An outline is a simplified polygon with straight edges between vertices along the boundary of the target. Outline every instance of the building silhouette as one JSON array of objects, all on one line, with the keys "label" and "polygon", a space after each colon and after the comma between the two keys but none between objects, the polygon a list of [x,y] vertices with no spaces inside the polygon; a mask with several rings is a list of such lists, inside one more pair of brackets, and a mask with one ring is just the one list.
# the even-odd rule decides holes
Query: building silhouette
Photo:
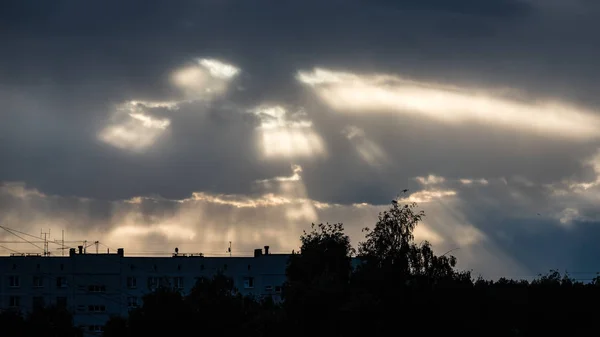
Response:
[{"label": "building silhouette", "polygon": [[285,271],[289,254],[270,254],[268,245],[261,249],[255,249],[253,257],[205,257],[200,254],[181,254],[177,251],[170,257],[125,257],[124,249],[120,248],[116,254],[109,253],[87,254],[81,245],[77,249],[71,248],[67,257],[16,254],[0,257],[0,310],[20,310],[26,314],[38,306],[54,305],[68,309],[73,315],[74,325],[82,328],[87,335],[97,335],[101,333],[106,322],[112,315],[126,316],[130,310],[142,304],[142,297],[160,286],[168,286],[179,289],[187,295],[200,277],[213,277],[218,271],[233,279],[234,285],[242,295],[252,295],[260,297],[270,297],[276,302],[281,301],[281,291],[285,278]]}]

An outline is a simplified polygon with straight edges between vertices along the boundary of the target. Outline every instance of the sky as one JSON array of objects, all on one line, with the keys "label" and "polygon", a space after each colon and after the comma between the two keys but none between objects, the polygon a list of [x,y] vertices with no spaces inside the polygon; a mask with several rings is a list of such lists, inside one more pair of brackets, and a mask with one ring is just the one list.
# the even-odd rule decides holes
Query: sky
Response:
[{"label": "sky", "polygon": [[[51,1],[11,0],[0,3],[0,225],[36,236],[51,230],[50,240],[60,239],[64,229],[67,241],[101,241],[103,249],[125,247],[125,254],[166,254],[178,247],[180,252],[224,256],[231,240],[233,255],[248,255],[267,244],[274,253],[286,253],[299,248],[299,236],[314,223],[343,223],[355,246],[365,238],[361,228],[372,227],[393,199],[417,203],[427,216],[416,230],[416,241],[429,240],[439,255],[452,250],[461,268],[488,278],[529,278],[552,269],[567,270],[577,279],[592,279],[600,268],[596,241],[600,234],[600,170],[600,48],[595,42],[600,4],[590,0],[319,0],[187,0],[171,1],[63,0]],[[2,242],[0,253],[41,251],[38,246]],[[20,240],[14,235],[2,230],[0,241]],[[58,244],[50,243],[51,254],[61,255]]]}]

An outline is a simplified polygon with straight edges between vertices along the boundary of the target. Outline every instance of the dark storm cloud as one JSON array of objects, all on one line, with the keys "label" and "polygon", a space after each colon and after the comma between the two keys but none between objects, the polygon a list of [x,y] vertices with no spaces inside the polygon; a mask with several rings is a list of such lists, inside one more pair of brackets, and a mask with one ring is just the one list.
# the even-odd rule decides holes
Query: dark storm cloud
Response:
[{"label": "dark storm cloud", "polygon": [[[262,97],[272,90],[290,96],[289,74],[299,68],[318,65],[386,70],[416,76],[440,79],[441,74],[450,81],[498,82],[507,85],[521,84],[526,88],[544,85],[554,93],[575,86],[571,94],[587,87],[580,76],[571,80],[568,87],[555,79],[570,76],[574,71],[572,63],[585,64],[594,58],[582,43],[572,43],[589,36],[592,28],[575,32],[566,24],[557,27],[535,15],[535,8],[519,11],[519,2],[506,0],[474,4],[470,1],[434,2],[397,1],[394,6],[401,8],[419,7],[432,10],[418,12],[381,10],[381,4],[367,2],[312,1],[306,2],[284,1],[181,1],[176,7],[167,2],[113,1],[95,2],[61,1],[29,11],[28,2],[12,2],[4,12],[6,50],[5,59],[10,59],[10,66],[2,67],[9,81],[25,80],[19,74],[40,78],[45,76],[57,81],[71,84],[71,89],[93,90],[109,97],[131,94],[155,96],[169,90],[160,84],[160,78],[186,58],[207,54],[236,63],[251,74],[256,87],[261,87]],[[552,79],[538,82],[535,77],[548,78],[548,66],[552,66]],[[567,20],[577,20],[580,26],[589,20],[584,16]],[[498,19],[513,15],[513,20],[491,20],[495,12]],[[455,17],[466,10],[473,15]],[[560,46],[555,41],[564,35]]]},{"label": "dark storm cloud", "polygon": [[[265,167],[252,158],[256,151],[247,140],[253,127],[237,116],[221,121],[229,114],[212,105],[199,113],[219,117],[202,119],[189,112],[174,119],[168,140],[158,147],[160,154],[132,157],[97,143],[92,134],[102,127],[113,104],[130,99],[168,99],[177,95],[166,79],[171,71],[194,57],[211,56],[231,62],[243,69],[238,82],[246,89],[229,93],[241,110],[266,101],[304,104],[313,98],[292,79],[295,71],[319,65],[350,69],[386,71],[448,81],[491,83],[550,93],[567,83],[568,71],[561,73],[562,64],[574,64],[579,57],[573,52],[570,61],[557,65],[553,55],[546,52],[549,47],[559,51],[566,48],[548,44],[536,31],[551,25],[536,16],[535,8],[515,1],[488,1],[484,6],[472,1],[378,2],[310,2],[182,1],[176,6],[169,2],[115,1],[4,2],[1,19],[6,50],[1,59],[0,78],[9,100],[20,100],[2,108],[2,114],[11,121],[4,133],[2,176],[9,180],[29,181],[50,193],[81,194],[106,198],[130,196],[154,192],[180,198],[208,185],[245,189],[243,181],[267,177]],[[423,167],[443,165],[447,174],[472,173],[454,164],[477,156],[489,164],[486,154],[504,160],[493,151],[484,151],[482,144],[494,146],[499,140],[506,155],[516,155],[520,162],[527,163],[529,152],[509,149],[523,149],[525,142],[499,134],[487,143],[469,144],[472,137],[489,137],[456,131],[446,136],[457,139],[449,143],[438,143],[434,134],[444,131],[434,125],[419,126],[412,123],[399,137],[409,139],[424,132],[432,136],[420,140],[419,160],[407,151],[410,141],[388,148],[394,158],[402,158],[403,167],[392,179],[398,179],[400,186]],[[336,177],[337,161],[361,178],[355,180],[363,199],[371,200],[376,195],[388,194],[399,187],[394,184],[388,189],[377,188],[389,175],[381,176],[375,185],[363,177],[374,176],[368,167],[357,164],[350,157],[332,157],[333,164],[312,170],[307,162],[307,179]],[[483,40],[478,36],[447,37],[448,29],[441,31],[432,25],[441,18],[451,23],[483,25],[494,33]],[[332,120],[328,126],[315,125],[327,139],[331,154],[344,153],[348,145],[339,132],[343,126]],[[398,127],[371,118],[361,125],[378,143],[389,144]],[[575,167],[573,159],[556,166],[556,176]],[[544,63],[554,69],[552,81],[535,78],[540,72],[548,76]],[[569,87],[580,88],[586,80],[578,77],[568,79]],[[308,111],[314,119],[324,123],[324,109]],[[313,190],[311,194],[327,199],[338,193]],[[562,149],[558,147],[543,158],[551,162]],[[284,164],[269,172],[285,174],[289,163]],[[516,37],[514,32],[540,23],[528,32]],[[382,11],[381,6],[391,6],[400,10]],[[103,187],[106,181],[113,181],[110,191]],[[180,177],[212,183],[192,183]],[[224,160],[235,160],[238,165],[226,165]],[[585,68],[591,79],[596,70]],[[504,165],[492,165],[499,171],[505,169]],[[464,152],[463,158],[455,157],[457,151]],[[212,174],[218,166],[220,178]],[[469,15],[455,19],[456,13]],[[240,153],[227,152],[227,146]],[[213,144],[223,144],[218,151]],[[416,14],[410,9],[423,9]],[[481,18],[496,18],[488,22]]]},{"label": "dark storm cloud", "polygon": [[374,1],[364,1],[365,4],[376,5],[380,5],[385,8],[389,9],[408,10],[418,10],[446,12],[475,15],[480,15],[488,17],[498,17],[502,18],[518,16],[529,13],[533,10],[531,4],[520,0],[496,0],[488,1],[466,0],[451,1],[437,0],[426,0],[422,1],[416,0],[406,0],[402,1],[386,0],[376,0]]},{"label": "dark storm cloud", "polygon": [[[596,234],[594,201],[569,194],[569,201],[553,199],[542,186],[566,179],[591,183],[597,175],[580,162],[595,152],[598,142],[582,142],[476,124],[447,125],[420,117],[370,113],[347,115],[332,110],[317,99],[315,93],[294,78],[298,70],[310,70],[316,66],[358,73],[387,73],[424,81],[482,88],[505,94],[504,88],[521,90],[518,95],[509,90],[509,98],[533,102],[550,96],[593,109],[600,106],[597,91],[599,49],[593,39],[600,28],[596,19],[600,7],[592,3],[501,0],[421,1],[219,1],[20,1],[0,2],[0,102],[0,181],[22,181],[51,197],[52,202],[31,201],[24,203],[2,196],[2,209],[18,209],[22,222],[34,224],[52,209],[80,222],[79,228],[112,228],[128,222],[131,205],[114,200],[154,194],[162,202],[141,204],[135,223],[155,224],[163,218],[178,218],[173,199],[189,198],[192,192],[258,194],[254,181],[290,175],[290,164],[300,164],[307,197],[323,202],[387,204],[404,187],[416,192],[425,189],[412,179],[434,173],[451,181],[463,178],[508,179],[508,187],[496,183],[482,188],[466,188],[455,181],[445,187],[458,191],[459,202],[450,209],[432,208],[441,213],[438,228],[442,232],[445,212],[458,212],[511,257],[533,270],[565,266],[581,269],[594,265],[584,257],[593,254],[590,238]],[[104,144],[95,136],[110,122],[115,105],[130,100],[180,100],[181,94],[168,79],[172,72],[199,57],[217,58],[242,69],[225,94],[207,102],[183,103],[178,111],[147,109],[148,116],[171,119],[169,128],[147,152],[135,153]],[[292,110],[304,107],[313,129],[323,138],[326,157],[262,159],[257,129],[260,121],[246,110],[264,103],[283,105]],[[256,229],[268,221],[276,223],[280,213],[261,219],[259,212],[248,208],[241,213],[206,220],[214,229],[229,221]],[[385,164],[369,165],[354,145],[375,144],[381,148]],[[569,233],[558,220],[564,208],[577,208],[588,221],[575,218]],[[351,125],[365,131],[359,143],[350,142],[343,130]],[[30,208],[41,209],[38,219],[22,218]],[[331,213],[326,220],[332,222],[349,214]],[[530,186],[517,181],[515,175],[532,182]],[[558,249],[552,249],[561,237],[566,243]],[[95,198],[83,204],[80,197]]]}]

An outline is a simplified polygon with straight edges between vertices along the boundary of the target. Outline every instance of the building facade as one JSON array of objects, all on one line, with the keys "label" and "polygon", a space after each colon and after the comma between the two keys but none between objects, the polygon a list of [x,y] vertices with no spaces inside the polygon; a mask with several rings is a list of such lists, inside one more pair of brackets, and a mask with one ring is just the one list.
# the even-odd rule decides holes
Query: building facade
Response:
[{"label": "building facade", "polygon": [[276,301],[280,301],[282,285],[285,281],[285,271],[289,254],[269,254],[267,245],[264,250],[256,249],[253,257],[206,257],[199,255],[175,254],[171,257],[126,257],[122,248],[115,254],[85,254],[80,247],[78,251],[71,249],[68,257],[49,257],[13,254],[9,257],[0,257],[0,270],[2,270],[0,281],[0,309],[17,309],[27,313],[37,306],[54,305],[67,308],[73,315],[75,325],[83,328],[87,335],[101,335],[105,322],[113,315],[126,316],[130,310],[142,304],[142,297],[160,285],[168,285],[179,289],[187,295],[200,277],[211,277],[220,271],[227,276],[232,278],[237,289],[242,295],[254,295],[260,297],[271,297]]}]

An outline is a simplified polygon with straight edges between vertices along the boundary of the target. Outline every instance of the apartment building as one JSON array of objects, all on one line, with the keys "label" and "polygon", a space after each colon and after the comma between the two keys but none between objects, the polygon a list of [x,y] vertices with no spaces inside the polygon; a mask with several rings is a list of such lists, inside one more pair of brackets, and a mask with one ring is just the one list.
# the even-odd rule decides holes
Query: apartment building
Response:
[{"label": "apartment building", "polygon": [[285,280],[285,270],[289,254],[270,254],[268,245],[261,249],[256,249],[253,257],[205,257],[198,254],[175,254],[171,257],[126,257],[123,249],[118,249],[117,254],[85,254],[81,246],[77,249],[71,249],[68,257],[49,257],[13,254],[9,257],[0,257],[0,309],[19,309],[24,312],[28,312],[37,306],[54,305],[65,307],[72,312],[75,325],[83,328],[87,335],[100,335],[104,325],[111,315],[127,315],[129,310],[141,304],[142,297],[160,285],[167,284],[188,293],[199,277],[210,277],[219,271],[232,278],[237,289],[242,295],[269,296],[276,301],[281,301],[281,288]]}]

